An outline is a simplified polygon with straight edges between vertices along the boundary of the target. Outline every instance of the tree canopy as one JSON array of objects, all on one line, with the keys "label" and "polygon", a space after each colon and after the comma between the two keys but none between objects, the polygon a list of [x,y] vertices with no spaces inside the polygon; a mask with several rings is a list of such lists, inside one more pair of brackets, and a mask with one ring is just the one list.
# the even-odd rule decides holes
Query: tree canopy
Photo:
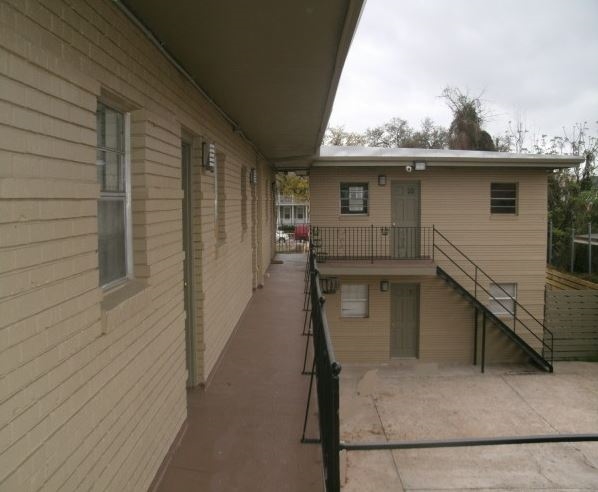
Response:
[{"label": "tree canopy", "polygon": [[341,126],[328,128],[324,138],[324,145],[382,147],[391,148],[396,147],[438,149],[447,147],[448,135],[446,128],[435,124],[432,119],[426,118],[421,122],[419,130],[411,127],[406,120],[396,117],[379,126],[367,129],[364,133],[348,132]]},{"label": "tree canopy", "polygon": [[294,197],[301,201],[309,201],[309,181],[307,177],[297,175],[291,172],[287,174],[281,173],[277,174],[277,189],[281,195]]},{"label": "tree canopy", "polygon": [[448,129],[435,123],[431,118],[427,117],[421,122],[419,128],[414,128],[404,119],[397,117],[393,118],[379,126],[369,128],[363,133],[345,131],[344,126],[329,127],[325,135],[323,143],[327,145],[346,146],[367,146],[372,147],[442,149],[497,150],[494,142],[489,133],[482,129],[486,114],[481,98],[471,96],[457,88],[446,87],[443,91],[441,96],[445,101],[453,114],[453,119]]}]

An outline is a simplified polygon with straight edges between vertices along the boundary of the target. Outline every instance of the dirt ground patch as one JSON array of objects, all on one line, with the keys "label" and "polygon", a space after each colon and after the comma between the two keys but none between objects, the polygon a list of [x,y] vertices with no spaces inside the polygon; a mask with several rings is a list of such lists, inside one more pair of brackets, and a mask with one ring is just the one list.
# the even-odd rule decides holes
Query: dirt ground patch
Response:
[{"label": "dirt ground patch", "polygon": [[[565,362],[557,363],[553,374],[539,373],[528,368],[509,366],[491,367],[482,375],[476,367],[429,364],[414,361],[401,361],[382,366],[344,366],[341,375],[341,440],[348,442],[485,437],[571,433],[598,433],[598,363]],[[478,491],[529,490],[598,490],[598,442],[588,443],[539,444],[389,451],[353,451],[342,454],[345,467],[343,491],[425,491],[458,490]]]}]

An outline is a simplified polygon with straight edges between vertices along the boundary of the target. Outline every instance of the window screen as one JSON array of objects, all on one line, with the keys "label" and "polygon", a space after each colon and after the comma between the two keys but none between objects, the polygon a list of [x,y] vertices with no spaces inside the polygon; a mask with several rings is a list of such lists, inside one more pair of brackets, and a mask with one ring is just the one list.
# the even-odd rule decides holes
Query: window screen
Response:
[{"label": "window screen", "polygon": [[491,183],[491,214],[517,214],[517,183]]}]

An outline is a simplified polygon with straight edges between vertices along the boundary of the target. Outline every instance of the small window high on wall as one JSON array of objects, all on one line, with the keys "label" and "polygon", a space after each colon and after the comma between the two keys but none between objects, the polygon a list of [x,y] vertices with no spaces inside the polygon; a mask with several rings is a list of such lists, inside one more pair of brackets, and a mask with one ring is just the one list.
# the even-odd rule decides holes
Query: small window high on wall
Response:
[{"label": "small window high on wall", "polygon": [[491,183],[491,198],[490,202],[491,214],[509,214],[514,215],[518,213],[517,208],[518,190],[517,183]]}]

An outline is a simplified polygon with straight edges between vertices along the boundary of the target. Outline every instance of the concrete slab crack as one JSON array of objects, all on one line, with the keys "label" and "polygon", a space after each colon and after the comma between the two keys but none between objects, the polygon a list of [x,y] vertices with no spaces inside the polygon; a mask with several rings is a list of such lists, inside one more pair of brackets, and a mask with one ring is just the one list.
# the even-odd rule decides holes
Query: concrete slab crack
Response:
[{"label": "concrete slab crack", "polygon": [[569,445],[574,449],[580,454],[583,461],[585,465],[594,470],[598,472],[598,467],[591,462],[590,461],[587,456],[582,449],[581,449],[573,444]]},{"label": "concrete slab crack", "polygon": [[558,429],[554,426],[528,402],[524,396],[507,380],[505,376],[499,376],[503,381],[519,398],[531,411],[533,413],[551,429],[556,433],[559,433]]},{"label": "concrete slab crack", "polygon": [[[377,406],[377,402],[375,397],[371,396],[372,402],[377,415],[385,438],[387,442],[390,440],[381,417],[379,410]],[[388,452],[390,452],[395,469],[398,478],[400,483],[403,490],[406,490],[400,472],[398,464],[395,458],[394,452],[392,450]]]}]

